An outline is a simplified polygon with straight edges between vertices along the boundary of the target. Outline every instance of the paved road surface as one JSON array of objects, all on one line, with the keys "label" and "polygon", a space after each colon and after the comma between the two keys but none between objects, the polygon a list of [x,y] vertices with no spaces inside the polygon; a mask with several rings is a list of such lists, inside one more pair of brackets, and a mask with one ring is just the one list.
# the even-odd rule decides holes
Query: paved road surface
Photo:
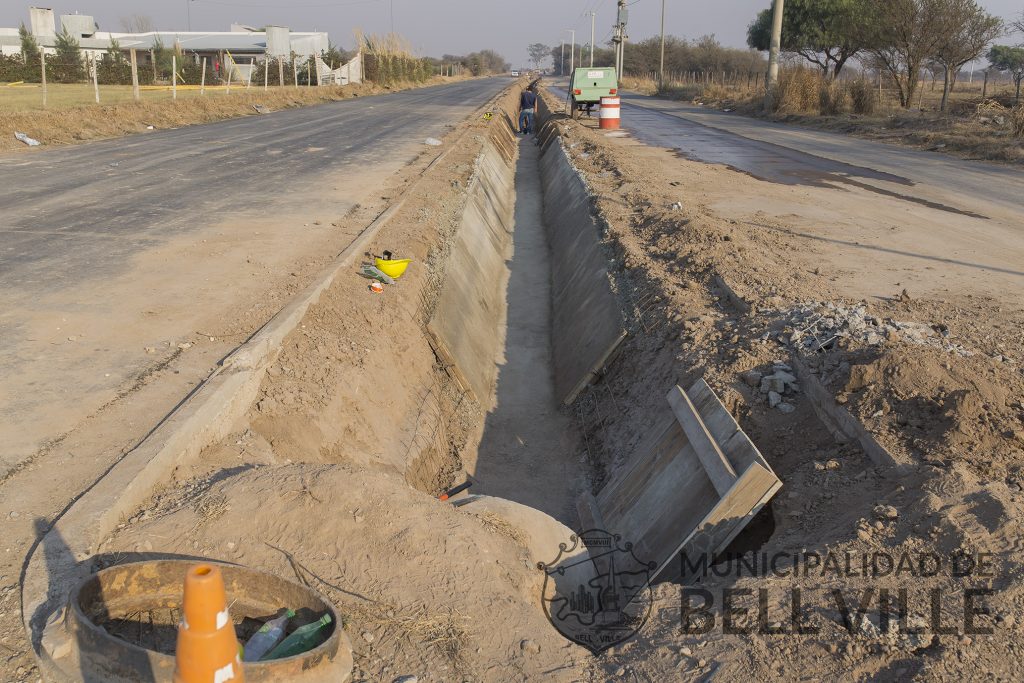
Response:
[{"label": "paved road surface", "polygon": [[[933,152],[928,152],[837,134],[770,122],[684,103],[632,94],[622,94],[623,127],[638,140],[647,144],[676,150],[683,156],[696,160],[727,165],[764,180],[789,185],[840,185],[853,186],[927,206],[986,217],[995,210],[1001,213],[1020,211],[1024,204],[1024,175],[1020,168],[963,160]],[[553,88],[563,98],[566,91]]]},{"label": "paved road surface", "polygon": [[0,166],[6,190],[0,200],[0,438],[0,475],[109,401],[123,395],[125,384],[154,364],[181,337],[236,313],[239,303],[281,277],[312,249],[341,250],[329,224],[360,203],[378,199],[384,181],[426,148],[424,138],[438,137],[509,83],[508,79],[487,79],[357,99],[88,144],[0,156]]}]

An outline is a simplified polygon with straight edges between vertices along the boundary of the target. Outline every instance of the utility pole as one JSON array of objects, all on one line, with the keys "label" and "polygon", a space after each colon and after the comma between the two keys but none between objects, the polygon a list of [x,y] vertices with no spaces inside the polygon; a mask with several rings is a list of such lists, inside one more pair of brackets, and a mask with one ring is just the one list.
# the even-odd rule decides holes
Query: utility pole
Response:
[{"label": "utility pole", "polygon": [[771,109],[774,90],[778,83],[779,69],[779,57],[781,46],[781,37],[784,7],[784,0],[774,0],[774,6],[769,58],[768,76],[766,80],[765,109]]},{"label": "utility pole", "polygon": [[595,36],[595,30],[596,10],[591,12],[592,21],[591,40],[591,44],[590,67],[593,68],[594,64]]},{"label": "utility pole", "polygon": [[665,42],[665,0],[662,0],[661,19],[661,34],[660,51],[659,74],[659,84],[663,85],[665,81],[664,78]]},{"label": "utility pole", "polygon": [[191,24],[190,11],[190,7],[192,0],[185,0],[186,4],[187,18],[187,30],[191,33]]},{"label": "utility pole", "polygon": [[628,19],[628,11],[626,8],[626,0],[618,0],[618,4],[617,15],[613,40],[615,46],[616,64],[616,70],[617,78],[621,81],[624,64],[624,44],[627,37],[625,31],[626,24]]},{"label": "utility pole", "polygon": [[575,65],[574,59],[575,55],[575,29],[565,29],[571,33],[571,39],[570,62],[570,75],[574,73]]}]

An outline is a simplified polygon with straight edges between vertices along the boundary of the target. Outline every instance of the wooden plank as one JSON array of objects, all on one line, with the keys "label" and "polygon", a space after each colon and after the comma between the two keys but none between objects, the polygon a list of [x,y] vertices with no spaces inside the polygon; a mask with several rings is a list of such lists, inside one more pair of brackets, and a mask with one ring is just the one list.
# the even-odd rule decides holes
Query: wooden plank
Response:
[{"label": "wooden plank", "polygon": [[688,440],[719,494],[724,495],[732,488],[738,478],[736,472],[710,434],[686,392],[678,386],[674,386],[668,393],[668,401]]},{"label": "wooden plank", "polygon": [[700,378],[687,392],[706,427],[726,458],[737,472],[743,472],[753,461],[770,470],[770,466],[752,442],[704,380]]},{"label": "wooden plank", "polygon": [[667,416],[666,420],[650,431],[657,437],[643,441],[636,453],[602,489],[596,496],[599,506],[613,516],[615,506],[624,507],[631,507],[647,487],[650,479],[659,472],[658,461],[667,458],[674,458],[686,444],[685,436],[674,417]]},{"label": "wooden plank", "polygon": [[742,528],[751,517],[751,511],[766,503],[767,495],[781,485],[774,473],[756,463],[743,472],[733,487],[701,521],[694,530],[676,549],[664,564],[659,567],[655,575],[661,572],[672,559],[684,551],[691,562],[698,562],[705,557],[709,564],[713,559]]}]

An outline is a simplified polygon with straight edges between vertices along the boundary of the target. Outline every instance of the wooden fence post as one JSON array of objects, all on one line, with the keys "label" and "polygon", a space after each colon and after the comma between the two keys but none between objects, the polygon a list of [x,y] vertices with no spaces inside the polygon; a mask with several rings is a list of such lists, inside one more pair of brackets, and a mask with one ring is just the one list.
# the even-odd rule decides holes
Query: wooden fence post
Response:
[{"label": "wooden fence post", "polygon": [[284,70],[283,65],[283,61],[279,56],[277,59],[278,63],[279,79],[279,87],[283,87]]},{"label": "wooden fence post", "polygon": [[91,59],[92,63],[92,77],[94,88],[95,101],[97,104],[100,103],[100,95],[98,85],[98,62],[94,54]]},{"label": "wooden fence post", "polygon": [[205,95],[205,88],[206,66],[206,57],[202,57],[202,66],[201,87],[200,91],[201,95]]},{"label": "wooden fence post", "polygon": [[47,91],[46,68],[45,49],[40,47],[41,69],[41,78],[42,92],[43,108],[47,108]]},{"label": "wooden fence post", "polygon": [[312,80],[313,56],[311,55],[307,61],[307,87],[312,87]]},{"label": "wooden fence post", "polygon": [[133,99],[137,102],[140,98],[139,84],[137,58],[136,49],[132,48],[130,51],[130,63],[132,79],[133,93]]},{"label": "wooden fence post", "polygon": [[298,88],[297,73],[297,64],[295,59],[293,55],[292,59],[293,73],[294,88]]},{"label": "wooden fence post", "polygon": [[176,81],[177,77],[176,60],[176,55],[172,54],[172,100],[176,100]]}]

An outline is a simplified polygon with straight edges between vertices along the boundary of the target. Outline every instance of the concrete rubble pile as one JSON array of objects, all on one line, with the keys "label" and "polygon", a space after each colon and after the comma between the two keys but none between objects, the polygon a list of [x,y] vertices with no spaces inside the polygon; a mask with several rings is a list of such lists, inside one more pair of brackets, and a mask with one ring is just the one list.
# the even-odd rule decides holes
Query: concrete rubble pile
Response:
[{"label": "concrete rubble pile", "polygon": [[849,306],[832,302],[808,302],[780,311],[783,328],[780,333],[772,333],[780,343],[791,345],[807,353],[812,353],[833,348],[838,340],[846,339],[859,345],[882,346],[888,341],[900,341],[939,348],[963,356],[968,356],[972,353],[959,344],[950,340],[948,328],[942,324],[927,325],[922,323],[897,321],[889,318],[879,318],[868,313],[865,303]]}]

